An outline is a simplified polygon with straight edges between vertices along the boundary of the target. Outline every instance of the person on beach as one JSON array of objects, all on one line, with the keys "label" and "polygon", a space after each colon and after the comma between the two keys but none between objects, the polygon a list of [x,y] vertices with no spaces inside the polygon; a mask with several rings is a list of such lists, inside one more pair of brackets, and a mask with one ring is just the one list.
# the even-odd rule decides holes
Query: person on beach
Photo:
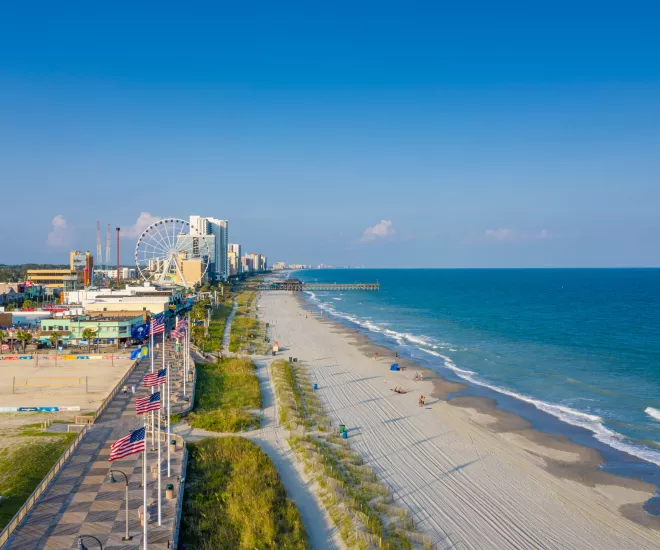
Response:
[{"label": "person on beach", "polygon": [[374,355],[374,360],[376,360],[379,354],[379,352],[375,352]]},{"label": "person on beach", "polygon": [[418,400],[418,407],[423,407],[423,396],[420,396]]},{"label": "person on beach", "polygon": [[423,373],[420,373],[419,380],[419,381],[423,381]]},{"label": "person on beach", "polygon": [[414,380],[417,381],[419,380],[419,373],[417,372],[415,372],[415,375]]}]

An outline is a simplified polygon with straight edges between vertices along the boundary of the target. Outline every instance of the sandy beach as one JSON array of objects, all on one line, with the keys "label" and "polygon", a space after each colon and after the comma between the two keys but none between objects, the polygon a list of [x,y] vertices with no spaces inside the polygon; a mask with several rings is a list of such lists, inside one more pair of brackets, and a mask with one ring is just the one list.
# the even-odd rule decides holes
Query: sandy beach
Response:
[{"label": "sandy beach", "polygon": [[[351,331],[305,305],[290,292],[266,292],[259,299],[259,316],[271,325],[272,338],[280,343],[282,357],[293,356],[306,363],[319,386],[319,396],[334,422],[347,424],[352,448],[361,453],[395,495],[395,504],[408,507],[420,530],[432,536],[439,548],[502,549],[511,548],[594,549],[660,549],[660,518],[647,515],[641,505],[656,492],[653,485],[608,474],[599,469],[600,454],[560,436],[553,436],[533,430],[527,421],[514,414],[497,410],[489,399],[463,396],[448,402],[446,396],[460,388],[460,384],[444,381],[430,371],[424,371],[425,382],[413,381],[417,366],[397,359],[407,369],[402,372],[388,371],[395,355],[390,350],[373,345],[365,335]],[[392,392],[395,385],[406,389],[404,396]],[[419,395],[426,396],[426,407],[418,407]]]}]

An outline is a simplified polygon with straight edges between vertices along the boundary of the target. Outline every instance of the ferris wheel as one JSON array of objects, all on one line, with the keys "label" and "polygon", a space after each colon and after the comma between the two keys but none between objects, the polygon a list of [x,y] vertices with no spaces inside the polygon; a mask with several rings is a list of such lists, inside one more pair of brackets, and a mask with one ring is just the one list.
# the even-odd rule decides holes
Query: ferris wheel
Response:
[{"label": "ferris wheel", "polygon": [[135,249],[135,262],[142,278],[150,282],[162,284],[171,284],[191,287],[202,281],[208,269],[211,258],[211,245],[205,235],[194,234],[189,223],[183,220],[174,218],[166,218],[153,223],[145,229],[138,239]]}]

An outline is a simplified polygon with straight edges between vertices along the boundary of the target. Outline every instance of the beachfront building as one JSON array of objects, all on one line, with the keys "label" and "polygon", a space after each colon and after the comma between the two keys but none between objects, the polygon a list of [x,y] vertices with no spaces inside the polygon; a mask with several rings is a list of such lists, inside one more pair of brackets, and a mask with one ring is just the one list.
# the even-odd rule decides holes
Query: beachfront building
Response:
[{"label": "beachfront building", "polygon": [[91,329],[100,343],[117,342],[124,342],[131,338],[132,329],[147,322],[147,314],[143,311],[117,311],[113,312],[90,312],[85,315],[45,319],[41,320],[38,338],[43,341],[48,341],[55,332],[59,334],[60,339],[76,344],[84,344],[83,332],[87,329]]},{"label": "beachfront building", "polygon": [[218,280],[226,280],[229,275],[228,262],[228,221],[210,217],[204,217],[193,215],[189,219],[190,227],[190,235],[208,235],[214,237],[213,248],[213,253],[210,265],[210,278]]},{"label": "beachfront building", "polygon": [[99,312],[138,311],[146,311],[152,314],[156,314],[168,311],[176,313],[185,307],[185,298],[178,287],[163,287],[151,286],[146,283],[142,285],[127,286],[123,289],[116,290],[110,289],[102,289],[74,291],[65,293],[64,298],[64,303],[73,306],[81,306],[86,313]]},{"label": "beachfront building", "polygon": [[242,258],[241,245],[236,243],[230,243],[228,246],[228,261],[229,275],[239,275],[242,271]]},{"label": "beachfront building", "polygon": [[245,256],[246,261],[245,264],[248,272],[263,272],[267,270],[267,257],[257,253],[250,253]]},{"label": "beachfront building", "polygon": [[279,261],[281,262],[275,262],[272,267],[272,269],[277,271],[286,269],[286,264],[287,263]]}]

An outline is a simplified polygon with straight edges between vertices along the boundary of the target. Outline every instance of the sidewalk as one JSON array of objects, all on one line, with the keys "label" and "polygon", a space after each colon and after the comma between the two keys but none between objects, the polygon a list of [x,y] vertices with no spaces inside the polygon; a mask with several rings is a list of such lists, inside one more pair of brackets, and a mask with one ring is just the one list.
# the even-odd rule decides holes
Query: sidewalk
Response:
[{"label": "sidewalk", "polygon": [[[24,549],[67,550],[75,548],[79,534],[91,534],[100,540],[105,550],[136,550],[141,547],[143,530],[138,517],[138,509],[143,505],[142,472],[142,454],[133,455],[112,463],[108,462],[111,444],[131,430],[143,426],[143,419],[135,414],[135,398],[146,396],[150,391],[140,386],[143,375],[150,370],[149,359],[143,359],[128,379],[127,386],[136,385],[136,395],[118,393],[90,430],[62,470],[3,548],[14,550]],[[164,498],[166,484],[173,483],[175,490],[175,499],[168,501],[163,498],[162,509],[162,526],[157,525],[156,505],[151,512],[152,522],[149,526],[149,549],[166,550],[173,540],[176,524],[176,508],[185,450],[180,443],[172,454],[171,477],[167,479],[167,447],[161,446],[162,472],[162,494]],[[105,485],[104,480],[111,467],[125,473],[129,479],[129,534],[134,538],[129,542],[121,541],[125,531],[125,483],[122,475],[114,475],[118,483]],[[157,502],[156,476],[148,480],[149,502]],[[157,451],[151,451],[151,437],[147,442],[149,467],[156,465]],[[155,365],[160,365],[160,350],[155,350]],[[93,542],[86,538],[87,545],[93,547]]]}]

